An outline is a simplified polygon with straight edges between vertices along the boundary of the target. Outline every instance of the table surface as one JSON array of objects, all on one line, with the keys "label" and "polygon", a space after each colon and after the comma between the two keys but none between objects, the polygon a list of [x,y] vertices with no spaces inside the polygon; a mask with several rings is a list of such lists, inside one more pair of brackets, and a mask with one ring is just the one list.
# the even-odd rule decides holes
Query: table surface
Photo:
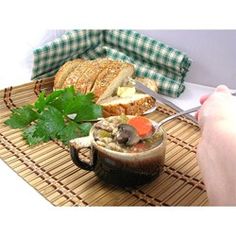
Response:
[{"label": "table surface", "polygon": [[[45,206],[51,205],[49,202],[20,177],[13,171],[2,161],[0,161],[0,184],[2,192],[0,196],[0,209],[2,210],[7,209],[9,205],[12,207],[17,207],[19,204],[24,206],[29,209],[34,206],[35,210]],[[171,98],[163,96],[178,106],[183,109],[187,109],[199,105],[199,96],[210,93],[215,88],[190,83],[186,83],[186,88],[183,94],[178,98]],[[2,89],[3,87],[3,83],[0,87]],[[17,82],[12,84],[17,85]],[[25,81],[23,82],[29,82]]]}]

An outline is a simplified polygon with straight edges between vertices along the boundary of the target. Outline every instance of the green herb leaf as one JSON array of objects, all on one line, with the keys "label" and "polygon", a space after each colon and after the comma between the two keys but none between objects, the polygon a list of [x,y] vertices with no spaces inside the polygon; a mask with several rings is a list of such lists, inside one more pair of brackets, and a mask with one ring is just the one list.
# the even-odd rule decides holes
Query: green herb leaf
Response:
[{"label": "green herb leaf", "polygon": [[37,100],[34,105],[36,109],[40,112],[43,111],[43,110],[46,105],[46,98],[44,90],[43,92],[41,92]]},{"label": "green herb leaf", "polygon": [[12,128],[23,128],[30,124],[30,123],[38,118],[38,113],[33,110],[33,106],[29,105],[27,105],[20,108],[18,108],[13,110],[10,118],[4,122],[4,123]]},{"label": "green herb leaf", "polygon": [[80,136],[80,134],[79,125],[76,123],[71,121],[71,122],[68,123],[58,134],[58,139],[60,139],[64,144],[68,144],[68,143],[70,140]]},{"label": "green herb leaf", "polygon": [[94,95],[91,93],[89,93],[85,95],[79,94],[75,97],[73,102],[67,106],[65,110],[66,114],[79,113],[77,114],[84,113],[84,107],[88,107],[94,104]]},{"label": "green herb leaf", "polygon": [[47,107],[40,115],[38,123],[48,134],[52,139],[56,138],[57,133],[61,131],[64,127],[65,125],[63,116],[61,112],[57,109],[51,106],[47,106]]},{"label": "green herb leaf", "polygon": [[79,110],[80,108],[80,113],[79,111],[76,117],[75,116],[75,121],[78,122],[87,121],[96,119],[100,117],[102,117],[102,110],[101,106],[94,104],[89,105],[83,104],[84,105],[80,105]]},{"label": "green herb leaf", "polygon": [[[92,125],[90,122],[82,123],[84,121],[96,119],[102,116],[102,111],[101,106],[94,104],[94,95],[91,93],[85,94],[75,93],[74,87],[70,87],[62,90],[53,91],[52,93],[46,96],[45,92],[41,92],[38,99],[34,104],[34,106],[28,105],[14,110],[10,118],[4,123],[14,128],[23,128],[23,138],[31,145],[49,141],[51,139],[58,139],[68,145],[69,140],[74,138],[88,135]],[[76,117],[75,121],[70,121],[67,115],[76,113]]]},{"label": "green herb leaf", "polygon": [[47,96],[46,96],[44,91],[40,93],[40,94],[37,100],[34,105],[35,105],[35,108],[40,112],[42,112],[46,106],[46,105],[50,105],[50,104],[55,102],[58,97],[66,91],[60,90],[56,90],[58,91],[53,91],[52,93]]},{"label": "green herb leaf", "polygon": [[78,125],[79,127],[80,134],[81,138],[83,136],[88,136],[91,128],[92,126],[93,125],[89,122],[85,122],[87,123],[82,123]]},{"label": "green herb leaf", "polygon": [[63,94],[66,92],[63,90],[57,90],[55,91],[54,91],[47,96],[46,99],[46,104],[50,104],[51,102],[55,100]]},{"label": "green herb leaf", "polygon": [[50,105],[55,107],[56,108],[64,114],[70,114],[64,111],[69,108],[66,108],[74,105],[74,99],[76,95],[75,92],[74,87],[69,87],[64,89],[62,94],[56,99],[50,102]]},{"label": "green herb leaf", "polygon": [[23,134],[24,140],[25,138],[29,145],[34,145],[43,142],[49,141],[50,139],[49,135],[47,133],[42,125],[38,125],[39,124],[35,125],[31,125],[30,127],[24,129]]}]

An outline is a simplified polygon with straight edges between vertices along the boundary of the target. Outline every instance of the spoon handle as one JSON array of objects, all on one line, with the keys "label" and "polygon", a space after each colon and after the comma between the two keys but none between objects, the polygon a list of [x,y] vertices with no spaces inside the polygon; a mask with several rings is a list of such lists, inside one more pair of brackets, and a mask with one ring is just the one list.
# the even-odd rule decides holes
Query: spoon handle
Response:
[{"label": "spoon handle", "polygon": [[[183,111],[180,112],[168,117],[165,119],[164,119],[158,123],[158,127],[159,127],[166,123],[167,122],[168,122],[173,119],[175,119],[175,118],[183,115],[186,114],[198,111],[201,107],[202,106],[197,106],[199,107],[196,107]],[[235,96],[236,96],[236,92],[233,92],[232,95]]]},{"label": "spoon handle", "polygon": [[158,127],[159,127],[166,123],[166,122],[170,122],[169,121],[176,118],[177,117],[181,116],[185,114],[191,113],[199,110],[201,106],[197,106],[199,107],[196,107],[180,112],[168,117],[165,119],[164,119],[158,123]]}]

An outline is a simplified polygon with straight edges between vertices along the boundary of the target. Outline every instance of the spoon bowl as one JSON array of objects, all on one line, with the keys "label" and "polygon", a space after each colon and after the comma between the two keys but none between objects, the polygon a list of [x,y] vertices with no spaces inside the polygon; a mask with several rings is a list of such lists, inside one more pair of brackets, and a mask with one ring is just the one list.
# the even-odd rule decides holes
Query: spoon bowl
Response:
[{"label": "spoon bowl", "polygon": [[198,111],[199,110],[201,106],[197,106],[199,107],[196,107],[183,111],[180,112],[168,117],[164,119],[158,123],[153,123],[153,133],[148,137],[144,137],[146,138],[144,139],[149,138],[154,135],[158,132],[161,126],[174,119],[179,117],[180,116],[194,112]]}]

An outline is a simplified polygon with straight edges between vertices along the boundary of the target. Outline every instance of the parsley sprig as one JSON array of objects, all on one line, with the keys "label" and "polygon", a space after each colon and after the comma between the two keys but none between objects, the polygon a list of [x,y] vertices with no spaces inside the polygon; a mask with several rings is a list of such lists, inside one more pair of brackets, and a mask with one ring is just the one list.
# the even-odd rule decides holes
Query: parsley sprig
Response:
[{"label": "parsley sprig", "polygon": [[[54,91],[46,97],[45,92],[41,92],[34,105],[27,105],[13,110],[10,118],[4,123],[12,128],[18,128],[22,129],[24,138],[30,146],[51,140],[61,140],[64,144],[68,144],[69,140],[78,137],[87,136],[92,125],[91,122],[87,122],[85,121],[97,119],[102,116],[102,107],[94,103],[94,97],[92,93],[85,94],[76,93],[73,87],[70,87],[63,90]],[[74,121],[67,117],[71,114],[76,114]]]}]

